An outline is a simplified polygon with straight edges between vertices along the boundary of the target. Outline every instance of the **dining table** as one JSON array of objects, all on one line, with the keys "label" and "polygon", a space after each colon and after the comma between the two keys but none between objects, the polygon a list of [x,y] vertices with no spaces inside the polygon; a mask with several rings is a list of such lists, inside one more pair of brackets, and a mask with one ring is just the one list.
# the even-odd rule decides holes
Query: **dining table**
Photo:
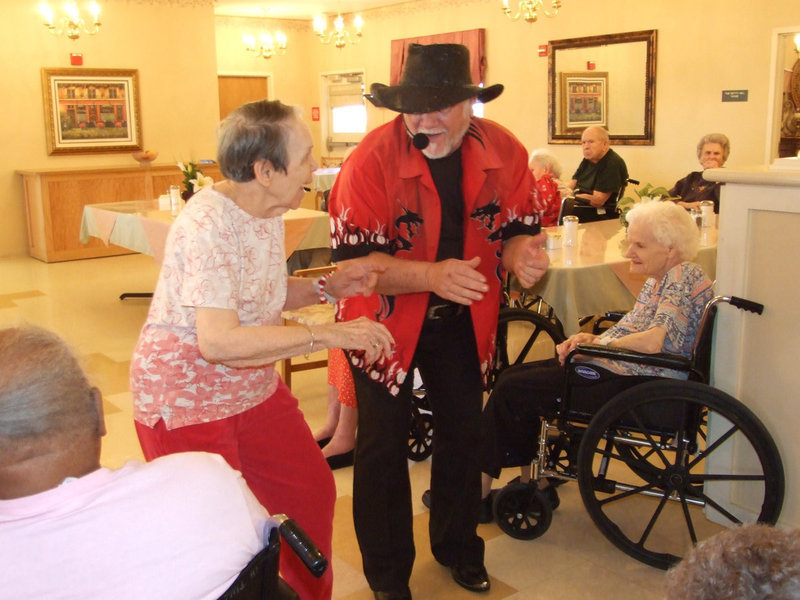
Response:
[{"label": "dining table", "polygon": [[[137,252],[153,256],[159,265],[163,261],[165,245],[169,229],[175,218],[169,210],[160,210],[158,200],[142,200],[92,204],[86,205],[83,211],[80,232],[80,241],[86,244],[91,236],[101,239],[106,245],[113,244]],[[285,229],[285,254],[287,258],[296,251],[319,248],[328,248],[330,244],[330,225],[328,213],[305,208],[292,209],[283,214]]]},{"label": "dining table", "polygon": [[[579,332],[579,320],[584,316],[602,314],[608,311],[627,311],[633,308],[636,299],[647,277],[630,273],[630,260],[625,257],[628,245],[626,229],[619,220],[607,220],[579,225],[576,243],[570,246],[563,245],[562,227],[542,228],[548,235],[547,253],[551,262],[547,272],[527,293],[540,296],[554,311],[568,336]],[[716,267],[717,228],[713,225],[700,229],[700,247],[698,255],[693,261],[700,265],[711,280],[715,279]]]},{"label": "dining table", "polygon": [[312,187],[314,191],[321,192],[331,189],[340,170],[340,167],[329,167],[325,168],[320,168],[314,171],[312,175]]},{"label": "dining table", "polygon": [[332,188],[340,170],[340,167],[324,167],[316,170],[312,173],[312,189],[315,193],[315,207],[319,210],[322,205],[324,194]]}]

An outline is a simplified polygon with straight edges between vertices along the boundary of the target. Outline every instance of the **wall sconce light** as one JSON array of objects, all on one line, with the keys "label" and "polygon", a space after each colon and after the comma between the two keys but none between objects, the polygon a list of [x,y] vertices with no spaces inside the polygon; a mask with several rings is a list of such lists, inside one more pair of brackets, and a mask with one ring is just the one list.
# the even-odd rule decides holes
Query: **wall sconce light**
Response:
[{"label": "wall sconce light", "polygon": [[80,15],[76,2],[67,2],[64,7],[64,11],[66,15],[58,17],[58,26],[56,23],[54,12],[47,3],[43,2],[39,9],[45,20],[44,24],[53,35],[59,35],[63,34],[72,40],[77,40],[82,33],[93,35],[99,31],[101,24],[99,18],[100,7],[96,2],[90,2],[88,9],[92,16],[92,24],[89,28],[85,21]]},{"label": "wall sconce light", "polygon": [[356,15],[353,21],[353,25],[356,30],[352,33],[345,28],[343,18],[339,12],[334,21],[334,29],[326,34],[326,18],[319,15],[314,17],[313,24],[314,31],[324,45],[333,42],[336,48],[342,49],[347,43],[357,44],[362,36],[363,20],[360,15]]},{"label": "wall sconce light", "polygon": [[246,52],[251,52],[265,59],[269,59],[278,54],[285,54],[287,46],[287,38],[282,32],[277,31],[274,37],[268,33],[259,34],[258,43],[257,45],[254,35],[246,34],[243,37]]},{"label": "wall sconce light", "polygon": [[518,0],[518,10],[512,17],[512,11],[509,5],[509,0],[503,0],[503,5],[502,9],[504,14],[514,22],[522,18],[529,23],[535,23],[538,19],[537,11],[541,10],[546,17],[555,17],[558,13],[558,11],[562,4],[560,0],[551,0],[552,12],[545,7],[545,0]]}]

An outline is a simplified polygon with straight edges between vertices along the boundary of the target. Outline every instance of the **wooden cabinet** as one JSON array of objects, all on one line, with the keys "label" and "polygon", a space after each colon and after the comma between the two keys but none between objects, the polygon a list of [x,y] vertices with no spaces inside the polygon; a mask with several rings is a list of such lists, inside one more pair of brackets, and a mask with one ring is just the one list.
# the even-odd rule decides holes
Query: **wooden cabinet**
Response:
[{"label": "wooden cabinet", "polygon": [[[28,230],[29,255],[46,262],[51,262],[127,254],[129,250],[113,245],[105,246],[99,239],[92,239],[86,244],[80,243],[79,236],[83,207],[88,204],[153,199],[166,192],[171,184],[182,185],[183,175],[175,164],[144,167],[106,167],[74,169],[22,170],[17,171],[23,178]],[[203,173],[217,181],[222,178],[218,166],[213,164],[200,167]]]},{"label": "wooden cabinet", "polygon": [[[777,444],[786,475],[786,493],[779,525],[800,528],[800,447],[797,429],[797,359],[800,348],[797,335],[798,300],[800,296],[800,244],[797,233],[800,229],[800,168],[762,169],[710,169],[704,172],[705,179],[722,182],[716,285],[717,293],[737,296],[762,303],[765,307],[762,315],[721,307],[716,320],[712,384],[740,400],[755,412]],[[752,508],[752,499],[733,491],[729,497],[738,508]],[[740,464],[750,465],[748,455],[738,453],[735,442],[730,449],[735,468]]]}]

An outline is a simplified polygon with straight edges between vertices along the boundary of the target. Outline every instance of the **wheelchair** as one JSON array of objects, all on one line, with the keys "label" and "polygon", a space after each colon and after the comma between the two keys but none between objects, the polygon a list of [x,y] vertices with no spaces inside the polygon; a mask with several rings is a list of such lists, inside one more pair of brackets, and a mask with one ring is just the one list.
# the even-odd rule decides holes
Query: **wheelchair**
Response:
[{"label": "wheelchair", "polygon": [[280,535],[284,538],[290,547],[300,558],[308,570],[316,577],[322,577],[328,566],[328,560],[298,524],[284,514],[276,514],[269,517],[267,526],[271,527],[267,545],[247,564],[227,590],[220,596],[219,600],[296,600],[300,597],[279,575],[279,559],[281,546]]},{"label": "wheelchair", "polygon": [[[642,354],[629,350],[582,344],[567,357],[564,387],[557,411],[541,418],[536,455],[530,469],[530,481],[513,481],[494,493],[493,510],[496,522],[505,533],[517,539],[533,539],[545,533],[551,523],[553,509],[537,484],[544,477],[553,485],[577,480],[582,501],[595,525],[618,549],[647,564],[664,570],[677,563],[692,545],[728,527],[751,521],[775,524],[782,508],[785,486],[783,465],[775,443],[759,419],[737,399],[709,385],[713,326],[718,306],[723,303],[761,315],[763,305],[738,298],[718,296],[707,303],[690,358],[665,354]],[[578,356],[652,365],[687,373],[687,380],[652,376],[618,375],[594,363],[578,360]],[[549,320],[533,312],[527,317],[547,329]]]}]

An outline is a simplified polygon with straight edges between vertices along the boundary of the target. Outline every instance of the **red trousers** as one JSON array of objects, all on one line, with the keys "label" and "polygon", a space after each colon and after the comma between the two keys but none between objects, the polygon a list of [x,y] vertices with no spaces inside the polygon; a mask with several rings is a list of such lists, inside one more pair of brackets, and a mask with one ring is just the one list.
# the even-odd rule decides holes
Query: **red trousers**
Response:
[{"label": "red trousers", "polygon": [[[290,391],[282,381],[273,395],[257,406],[243,413],[221,420],[167,430],[162,419],[153,429],[136,421],[135,426],[142,450],[148,461],[163,455],[187,451],[204,451],[219,454],[234,468],[240,471],[255,496],[270,514],[285,513],[299,524],[330,561],[334,508],[336,493],[334,477]],[[284,545],[281,552],[280,565],[281,575],[302,599],[331,599],[333,577],[331,567],[319,580],[311,574],[288,546]]]}]

